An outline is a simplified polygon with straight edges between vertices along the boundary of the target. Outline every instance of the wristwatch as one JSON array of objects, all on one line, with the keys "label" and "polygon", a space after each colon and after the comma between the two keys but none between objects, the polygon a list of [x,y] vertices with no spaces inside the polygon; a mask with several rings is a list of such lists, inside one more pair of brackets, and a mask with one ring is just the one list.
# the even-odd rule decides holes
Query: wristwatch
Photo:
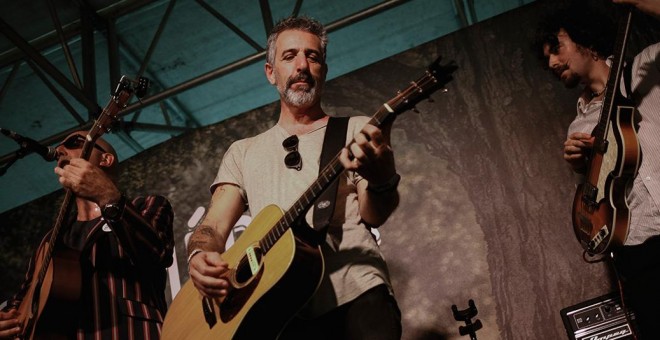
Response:
[{"label": "wristwatch", "polygon": [[101,213],[104,219],[111,221],[116,221],[120,220],[123,214],[126,203],[126,200],[125,196],[121,195],[119,201],[115,203],[110,203],[103,206],[101,210]]}]

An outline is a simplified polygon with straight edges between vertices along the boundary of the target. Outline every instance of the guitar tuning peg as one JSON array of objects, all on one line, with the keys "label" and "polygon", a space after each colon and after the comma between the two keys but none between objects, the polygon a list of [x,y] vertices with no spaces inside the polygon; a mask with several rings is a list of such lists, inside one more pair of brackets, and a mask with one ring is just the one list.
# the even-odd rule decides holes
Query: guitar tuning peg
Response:
[{"label": "guitar tuning peg", "polygon": [[411,109],[412,111],[416,113],[420,113],[420,112],[417,108],[413,106]]},{"label": "guitar tuning peg", "polygon": [[448,89],[447,88],[443,88],[439,90],[444,93],[448,92]]},{"label": "guitar tuning peg", "polygon": [[138,99],[140,99],[145,96],[145,95],[147,91],[151,85],[151,83],[149,79],[144,77],[139,77],[137,86],[135,89],[135,94]]}]

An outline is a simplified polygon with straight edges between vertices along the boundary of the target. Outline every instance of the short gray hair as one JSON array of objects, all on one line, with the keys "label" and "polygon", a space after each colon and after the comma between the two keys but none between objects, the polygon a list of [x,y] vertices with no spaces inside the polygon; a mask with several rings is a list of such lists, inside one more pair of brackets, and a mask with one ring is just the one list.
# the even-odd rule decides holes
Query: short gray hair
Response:
[{"label": "short gray hair", "polygon": [[274,65],[275,57],[275,43],[280,33],[287,30],[298,30],[310,33],[315,35],[321,40],[321,47],[322,59],[325,64],[326,56],[326,49],[328,42],[328,38],[327,33],[323,25],[317,20],[304,16],[300,17],[289,17],[280,21],[274,26],[269,35],[267,42],[267,53],[266,60],[270,65]]}]

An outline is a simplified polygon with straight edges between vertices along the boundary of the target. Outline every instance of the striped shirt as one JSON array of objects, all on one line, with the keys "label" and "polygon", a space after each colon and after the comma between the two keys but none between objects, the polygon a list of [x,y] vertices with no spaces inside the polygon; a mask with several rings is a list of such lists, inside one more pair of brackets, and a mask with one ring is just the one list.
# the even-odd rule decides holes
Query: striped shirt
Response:
[{"label": "striped shirt", "polygon": [[[84,239],[80,259],[82,275],[82,290],[80,294],[80,309],[78,315],[71,316],[78,320],[77,339],[158,339],[167,307],[164,292],[166,281],[166,268],[171,265],[174,244],[172,227],[173,211],[167,199],[161,196],[137,197],[127,204],[121,220],[114,222],[106,221],[100,217],[90,221],[86,233],[80,234]],[[18,307],[31,282],[34,263],[34,259],[31,259],[25,281],[21,289],[8,304],[5,310]]]},{"label": "striped shirt", "polygon": [[[642,118],[639,123],[638,138],[642,152],[642,162],[639,170],[627,199],[631,214],[629,233],[625,245],[637,245],[642,243],[651,236],[660,235],[660,209],[658,209],[660,201],[660,57],[660,42],[646,48],[634,58],[632,69],[632,98],[637,105],[637,109]],[[589,103],[580,97],[577,104],[577,116],[568,129],[568,135],[577,132],[591,133],[598,121],[602,107],[602,100],[597,100]],[[626,92],[623,80],[621,83],[621,91],[625,96]]]}]

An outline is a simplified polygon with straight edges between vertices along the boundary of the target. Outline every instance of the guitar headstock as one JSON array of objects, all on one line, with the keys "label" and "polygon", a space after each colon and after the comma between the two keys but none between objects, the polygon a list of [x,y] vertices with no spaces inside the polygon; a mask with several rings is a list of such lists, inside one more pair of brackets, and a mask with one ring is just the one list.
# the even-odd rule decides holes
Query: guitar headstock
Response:
[{"label": "guitar headstock", "polygon": [[424,75],[415,81],[407,88],[399,92],[397,96],[386,102],[392,110],[397,115],[412,108],[423,99],[428,98],[429,95],[442,88],[453,79],[452,74],[458,67],[453,60],[444,65],[440,63],[442,57],[438,57],[427,69]]},{"label": "guitar headstock", "polygon": [[131,79],[125,76],[122,76],[116,88],[112,94],[110,101],[100,114],[94,125],[93,130],[98,130],[108,132],[117,119],[117,115],[120,110],[126,107],[131,96],[135,94],[139,98],[144,96],[149,86],[149,79],[140,76],[137,80]]},{"label": "guitar headstock", "polygon": [[131,96],[135,94],[139,98],[144,96],[150,84],[149,80],[144,77],[140,77],[136,80],[122,76],[116,88],[112,94],[110,101],[102,111],[92,127],[86,137],[86,142],[83,148],[83,156],[88,155],[91,151],[95,141],[104,133],[110,131],[113,123],[117,120],[117,116],[120,110],[126,107]]}]

